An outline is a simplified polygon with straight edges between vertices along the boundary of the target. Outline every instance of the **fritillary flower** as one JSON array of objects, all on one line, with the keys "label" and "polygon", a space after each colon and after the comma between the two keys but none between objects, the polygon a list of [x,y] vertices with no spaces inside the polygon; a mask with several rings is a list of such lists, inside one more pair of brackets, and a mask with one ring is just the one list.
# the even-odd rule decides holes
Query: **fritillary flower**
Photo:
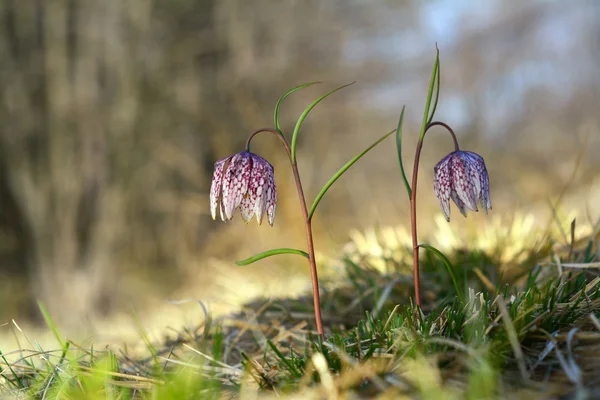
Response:
[{"label": "fritillary flower", "polygon": [[235,210],[239,207],[243,221],[248,222],[255,215],[260,225],[266,211],[268,218],[268,222],[272,226],[274,221],[277,198],[273,166],[260,156],[247,151],[216,161],[210,192],[210,205],[212,218],[216,219],[217,207],[222,221],[228,221],[232,219]]},{"label": "fritillary flower", "polygon": [[449,200],[452,199],[462,214],[466,217],[467,209],[478,212],[478,202],[486,213],[492,207],[489,190],[489,178],[484,160],[481,156],[473,152],[465,151],[455,151],[444,157],[434,168],[434,191],[440,202],[441,208],[448,222],[450,219],[450,204]]}]

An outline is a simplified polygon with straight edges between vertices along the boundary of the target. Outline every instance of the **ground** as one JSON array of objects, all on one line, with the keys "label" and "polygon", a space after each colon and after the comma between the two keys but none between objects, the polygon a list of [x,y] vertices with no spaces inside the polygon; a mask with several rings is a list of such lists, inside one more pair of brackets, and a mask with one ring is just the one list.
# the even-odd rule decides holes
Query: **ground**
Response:
[{"label": "ground", "polygon": [[65,339],[41,304],[42,311],[61,348],[50,350],[24,350],[3,359],[4,394],[25,398],[151,398],[155,399],[206,398],[442,398],[598,398],[600,394],[600,293],[597,248],[600,224],[584,227],[571,224],[571,232],[535,229],[526,217],[516,217],[509,223],[499,222],[494,230],[461,235],[448,230],[435,243],[446,259],[422,250],[423,309],[411,303],[413,292],[411,252],[407,234],[400,227],[357,233],[338,259],[329,262],[335,271],[322,286],[323,317],[327,332],[324,341],[314,334],[311,296],[252,301],[236,314],[212,318],[202,303],[205,319],[198,325],[164,337],[161,342],[152,342],[140,327],[140,341],[144,343],[143,350],[86,347]]}]

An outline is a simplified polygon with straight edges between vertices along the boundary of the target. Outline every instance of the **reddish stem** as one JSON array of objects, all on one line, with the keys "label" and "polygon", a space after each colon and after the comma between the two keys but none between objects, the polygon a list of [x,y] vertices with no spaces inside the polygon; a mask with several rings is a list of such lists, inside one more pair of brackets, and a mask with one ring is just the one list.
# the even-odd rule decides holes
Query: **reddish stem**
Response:
[{"label": "reddish stem", "polygon": [[421,152],[425,135],[430,128],[437,125],[444,127],[449,131],[453,139],[455,147],[455,151],[459,151],[459,146],[456,136],[451,128],[445,123],[436,121],[428,124],[417,144],[414,162],[412,181],[412,187],[410,203],[411,207],[410,213],[411,219],[411,230],[413,246],[413,266],[415,290],[415,300],[418,307],[421,308],[419,258],[419,246],[417,236],[416,217],[416,201],[417,185],[418,171]]},{"label": "reddish stem", "polygon": [[460,150],[456,136],[452,129],[451,130],[450,126],[443,122],[437,121],[433,122],[431,122],[427,125],[423,136],[424,138],[425,133],[432,127],[437,125],[446,128],[452,137],[455,147],[455,151],[459,151]]},{"label": "reddish stem", "polygon": [[246,150],[249,151],[252,138],[257,134],[261,132],[269,132],[275,134],[279,139],[286,151],[291,164],[292,169],[300,202],[305,224],[309,262],[311,272],[314,308],[315,320],[318,334],[324,339],[324,335],[321,314],[319,287],[317,269],[314,249],[311,220],[309,219],[309,215],[298,169],[296,161],[292,161],[292,156],[290,147],[286,140],[281,133],[276,130],[268,128],[262,128],[252,133],[247,141]]}]

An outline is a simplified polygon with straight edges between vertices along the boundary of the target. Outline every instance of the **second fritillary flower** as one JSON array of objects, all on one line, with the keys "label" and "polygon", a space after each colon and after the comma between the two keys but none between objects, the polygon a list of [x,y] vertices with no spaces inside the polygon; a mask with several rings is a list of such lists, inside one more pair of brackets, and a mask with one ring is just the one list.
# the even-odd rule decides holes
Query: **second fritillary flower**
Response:
[{"label": "second fritillary flower", "polygon": [[216,219],[217,207],[223,221],[231,220],[236,208],[240,208],[242,218],[246,223],[255,215],[260,225],[266,211],[269,224],[273,227],[277,198],[277,193],[275,183],[273,166],[262,157],[247,151],[216,161],[210,192],[210,203],[212,219]]},{"label": "second fritillary flower", "polygon": [[479,155],[473,152],[465,151],[455,151],[444,157],[434,168],[434,191],[440,202],[441,208],[448,222],[450,219],[450,204],[449,200],[452,199],[462,214],[466,217],[467,208],[477,212],[479,202],[486,213],[492,207],[489,190],[489,179],[484,159]]}]

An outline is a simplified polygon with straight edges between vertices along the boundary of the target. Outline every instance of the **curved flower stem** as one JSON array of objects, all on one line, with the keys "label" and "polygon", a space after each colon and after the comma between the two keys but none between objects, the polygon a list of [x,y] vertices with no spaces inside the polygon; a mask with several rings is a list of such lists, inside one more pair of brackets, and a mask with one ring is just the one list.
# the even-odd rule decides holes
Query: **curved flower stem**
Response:
[{"label": "curved flower stem", "polygon": [[437,121],[428,123],[425,128],[422,136],[418,142],[415,154],[412,181],[412,189],[410,202],[411,208],[410,214],[411,218],[411,231],[413,247],[413,263],[415,291],[415,299],[417,306],[421,307],[420,285],[419,262],[419,246],[417,236],[416,217],[416,203],[417,185],[418,171],[421,152],[425,135],[430,128],[437,125],[446,128],[452,136],[455,147],[455,151],[459,151],[459,146],[456,136],[451,128],[447,124]]},{"label": "curved flower stem", "polygon": [[447,129],[452,137],[455,147],[455,151],[459,151],[460,150],[456,136],[452,129],[446,123],[438,121],[434,121],[436,122],[430,122],[426,127],[425,132],[426,132],[432,127],[438,125],[436,126],[441,126]]},{"label": "curved flower stem", "polygon": [[288,155],[295,180],[298,194],[305,224],[308,254],[308,260],[310,265],[312,284],[314,308],[315,320],[318,334],[324,339],[324,335],[321,314],[319,287],[313,239],[311,219],[310,219],[301,181],[296,161],[292,159],[292,153],[289,145],[281,133],[274,129],[266,128],[261,128],[252,133],[247,140],[246,149],[249,151],[251,139],[260,132],[269,132],[275,134],[283,145]]}]

